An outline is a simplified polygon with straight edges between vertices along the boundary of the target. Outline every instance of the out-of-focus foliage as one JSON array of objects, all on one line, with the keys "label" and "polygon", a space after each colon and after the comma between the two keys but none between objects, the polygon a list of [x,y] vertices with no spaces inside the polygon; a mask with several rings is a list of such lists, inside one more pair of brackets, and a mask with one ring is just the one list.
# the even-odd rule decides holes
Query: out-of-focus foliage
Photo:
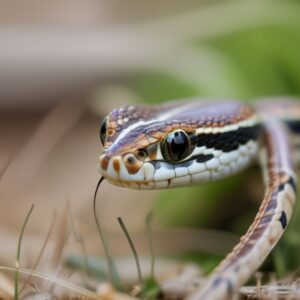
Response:
[{"label": "out-of-focus foliage", "polygon": [[[135,77],[131,86],[139,95],[142,101],[151,102],[160,102],[164,100],[193,96],[198,97],[218,97],[222,98],[231,97],[251,101],[255,98],[259,97],[277,95],[298,95],[300,92],[300,63],[299,59],[300,43],[300,20],[298,26],[274,26],[260,27],[226,34],[217,38],[213,38],[199,41],[195,41],[194,46],[196,49],[200,48],[199,55],[200,60],[203,46],[210,53],[210,61],[215,58],[214,63],[220,65],[215,69],[221,72],[216,74],[215,81],[213,76],[209,75],[211,82],[200,82],[196,86],[194,81],[189,82],[188,79],[184,80],[177,78],[177,74],[167,74],[165,70],[161,72],[158,70],[140,74]],[[205,73],[211,73],[212,70],[203,69],[197,70],[199,78],[205,77]],[[182,78],[186,75],[183,73]],[[218,80],[222,80],[221,84]]]},{"label": "out-of-focus foliage", "polygon": [[250,99],[263,96],[276,95],[296,95],[300,93],[300,62],[298,58],[300,49],[300,21],[298,26],[270,26],[259,28],[251,29],[226,35],[217,39],[212,39],[208,41],[209,45],[221,51],[229,58],[240,72],[246,85],[240,96],[245,97]]},{"label": "out-of-focus foliage", "polygon": [[163,72],[156,72],[152,72],[137,74],[131,86],[140,97],[142,101],[153,103],[158,103],[166,100],[183,98],[186,97],[193,97],[199,94],[199,87],[194,86],[193,83],[184,82],[171,74],[167,74]]},{"label": "out-of-focus foliage", "polygon": [[[261,97],[288,95],[296,96],[300,94],[300,18],[295,18],[295,14],[287,14],[278,22],[268,22],[247,28],[239,28],[239,20],[231,29],[224,28],[223,34],[202,37],[198,39],[191,40],[187,46],[192,56],[185,55],[177,57],[181,62],[174,60],[174,68],[160,68],[137,74],[128,85],[138,94],[141,101],[150,103],[185,97],[200,97],[235,98],[252,102]],[[204,186],[163,191],[156,205],[156,214],[161,222],[179,226],[191,225],[196,226],[214,226],[220,229],[232,230],[239,233],[243,233],[254,216],[262,196],[262,181],[258,170],[252,169],[237,176]],[[283,239],[276,248],[273,255],[273,262],[277,272],[281,276],[300,265],[300,257],[298,253],[300,246],[297,230],[300,225],[300,216],[298,211]],[[277,4],[281,3],[283,9],[293,3],[300,13],[300,3],[289,1],[273,1]],[[267,2],[270,9],[263,12],[267,21],[272,14],[272,2]],[[186,61],[186,67],[182,61]]]}]

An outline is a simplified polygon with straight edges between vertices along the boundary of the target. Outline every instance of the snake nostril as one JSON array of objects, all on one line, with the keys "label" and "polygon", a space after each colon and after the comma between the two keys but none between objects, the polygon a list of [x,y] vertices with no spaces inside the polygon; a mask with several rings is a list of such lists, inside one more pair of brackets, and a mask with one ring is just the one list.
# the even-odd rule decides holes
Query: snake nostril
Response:
[{"label": "snake nostril", "polygon": [[130,175],[131,174],[135,174],[140,168],[143,164],[144,163],[139,160],[139,158],[138,160],[134,154],[130,153],[130,154],[125,155],[123,159],[124,163],[126,168]]},{"label": "snake nostril", "polygon": [[127,163],[130,164],[135,164],[136,162],[136,158],[132,155],[128,155],[126,158]]}]

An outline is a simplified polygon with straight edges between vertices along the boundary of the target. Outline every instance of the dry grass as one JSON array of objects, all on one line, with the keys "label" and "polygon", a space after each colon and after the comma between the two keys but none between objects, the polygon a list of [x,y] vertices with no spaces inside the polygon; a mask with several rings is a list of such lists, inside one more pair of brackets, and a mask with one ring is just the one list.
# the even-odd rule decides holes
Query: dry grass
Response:
[{"label": "dry grass", "polygon": [[[15,201],[6,201],[1,214],[13,211],[13,219],[6,223],[7,215],[1,220],[7,229],[13,223],[16,230],[1,230],[1,242],[3,246],[0,253],[0,299],[13,299],[14,289],[18,289],[18,294],[22,299],[34,297],[81,298],[123,300],[139,297],[147,298],[182,299],[203,283],[204,277],[198,265],[182,262],[178,260],[157,257],[154,265],[154,254],[173,256],[189,250],[199,249],[220,254],[226,253],[237,240],[236,236],[212,231],[185,229],[162,229],[153,224],[153,214],[147,214],[151,207],[153,195],[149,194],[149,202],[141,205],[138,194],[133,192],[127,195],[122,191],[104,184],[101,188],[101,197],[105,203],[98,203],[99,212],[97,214],[105,228],[100,230],[103,242],[109,239],[110,247],[104,246],[110,264],[114,265],[112,273],[118,276],[120,282],[114,286],[109,282],[109,273],[104,265],[100,268],[104,275],[102,279],[94,277],[97,266],[91,267],[90,256],[103,256],[103,250],[96,233],[96,226],[92,218],[92,207],[91,194],[98,175],[94,174],[83,182],[81,177],[77,178],[77,182],[72,184],[73,193],[78,193],[83,187],[88,200],[82,207],[82,199],[75,201],[72,197],[68,196],[69,201],[60,201],[69,194],[63,189],[59,190],[60,196],[53,197],[53,191],[42,189],[44,198],[39,199],[42,193],[30,193],[33,179],[37,185],[45,185],[42,170],[52,173],[51,165],[57,158],[63,168],[54,171],[62,185],[67,184],[71,173],[66,176],[64,168],[82,168],[90,162],[81,161],[81,157],[97,157],[98,145],[89,144],[86,139],[86,148],[93,148],[94,154],[77,152],[73,160],[61,159],[58,155],[64,155],[76,146],[79,140],[85,137],[85,133],[96,127],[93,118],[79,106],[74,110],[74,115],[65,119],[64,115],[68,107],[66,103],[47,115],[41,126],[37,126],[35,132],[16,153],[16,157],[3,163],[0,193],[2,199],[13,199],[12,195],[16,196]],[[282,283],[272,279],[268,285],[262,285],[258,276],[256,286],[241,289],[240,299],[294,299],[298,297],[298,282],[294,279]],[[25,209],[30,200],[36,203],[36,207],[28,222],[28,228],[20,230]],[[73,252],[77,258],[83,257],[82,269],[71,269],[65,263]],[[118,200],[121,210],[118,206],[114,213],[109,212],[107,205],[113,200],[112,208]],[[69,145],[57,152],[57,147],[65,140],[69,141]],[[38,160],[31,166],[27,176],[27,167],[34,156]],[[119,220],[124,233],[118,228],[116,220],[118,215],[123,215]],[[57,181],[51,183],[48,178],[48,188],[55,189]],[[14,266],[15,254],[18,247],[17,267]],[[15,186],[21,187],[18,192],[10,193]],[[21,205],[19,210],[14,209],[16,200]],[[57,200],[49,207],[49,198]],[[75,129],[77,138],[72,139],[72,133]],[[17,236],[21,236],[19,247],[17,245]],[[45,136],[52,138],[45,144]],[[29,188],[24,189],[25,183],[29,183]],[[94,141],[95,133],[89,139]],[[121,264],[119,256],[124,256]],[[20,202],[25,195],[26,201]],[[101,223],[97,220],[98,230]],[[49,158],[54,152],[55,158]],[[135,261],[131,259],[134,252]],[[126,229],[123,220],[127,223]]]}]

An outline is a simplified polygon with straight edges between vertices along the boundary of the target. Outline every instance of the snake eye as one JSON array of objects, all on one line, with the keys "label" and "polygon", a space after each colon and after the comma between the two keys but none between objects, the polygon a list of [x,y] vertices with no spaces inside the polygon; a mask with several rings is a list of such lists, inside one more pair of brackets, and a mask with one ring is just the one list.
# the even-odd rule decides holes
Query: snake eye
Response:
[{"label": "snake eye", "polygon": [[191,148],[190,145],[190,141],[189,137],[186,132],[185,132],[181,130],[177,130],[166,136],[166,137],[162,143],[161,148],[162,154],[165,160],[169,162],[177,162],[181,160],[187,156],[190,152]]},{"label": "snake eye", "polygon": [[106,139],[107,125],[108,121],[108,117],[106,117],[102,122],[100,129],[100,139],[103,146],[104,144]]}]

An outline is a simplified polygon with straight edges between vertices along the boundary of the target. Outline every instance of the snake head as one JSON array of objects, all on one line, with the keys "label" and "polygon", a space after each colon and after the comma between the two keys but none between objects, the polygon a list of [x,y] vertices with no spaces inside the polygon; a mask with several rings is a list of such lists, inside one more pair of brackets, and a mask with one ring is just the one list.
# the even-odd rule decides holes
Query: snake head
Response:
[{"label": "snake head", "polygon": [[160,148],[160,143],[168,133],[174,129],[179,127],[180,123],[169,121],[167,125],[165,121],[157,119],[157,115],[159,108],[158,106],[125,106],[114,110],[107,116],[103,120],[100,130],[100,139],[105,149],[99,158],[99,172],[109,181],[114,184],[134,188],[140,188],[147,189],[158,188],[161,182],[171,179],[173,174],[159,180],[155,174],[160,162],[164,162]]},{"label": "snake head", "polygon": [[[238,148],[251,140],[250,148],[243,149],[247,152],[245,158],[235,165],[237,170],[249,163],[250,158],[255,154],[256,148],[254,141],[257,135],[257,130],[252,119],[253,113],[249,107],[236,102],[224,103],[220,101],[216,104],[191,101],[177,101],[162,105],[148,106],[125,106],[114,110],[103,120],[100,131],[100,137],[104,150],[99,159],[99,171],[107,180],[116,185],[142,189],[166,188],[210,181],[213,176],[223,176],[230,171],[228,167],[224,169],[225,164],[220,159],[223,154],[223,160],[239,160],[239,153]],[[243,125],[242,131],[238,129],[238,124]],[[230,133],[226,133],[229,129]]]}]

